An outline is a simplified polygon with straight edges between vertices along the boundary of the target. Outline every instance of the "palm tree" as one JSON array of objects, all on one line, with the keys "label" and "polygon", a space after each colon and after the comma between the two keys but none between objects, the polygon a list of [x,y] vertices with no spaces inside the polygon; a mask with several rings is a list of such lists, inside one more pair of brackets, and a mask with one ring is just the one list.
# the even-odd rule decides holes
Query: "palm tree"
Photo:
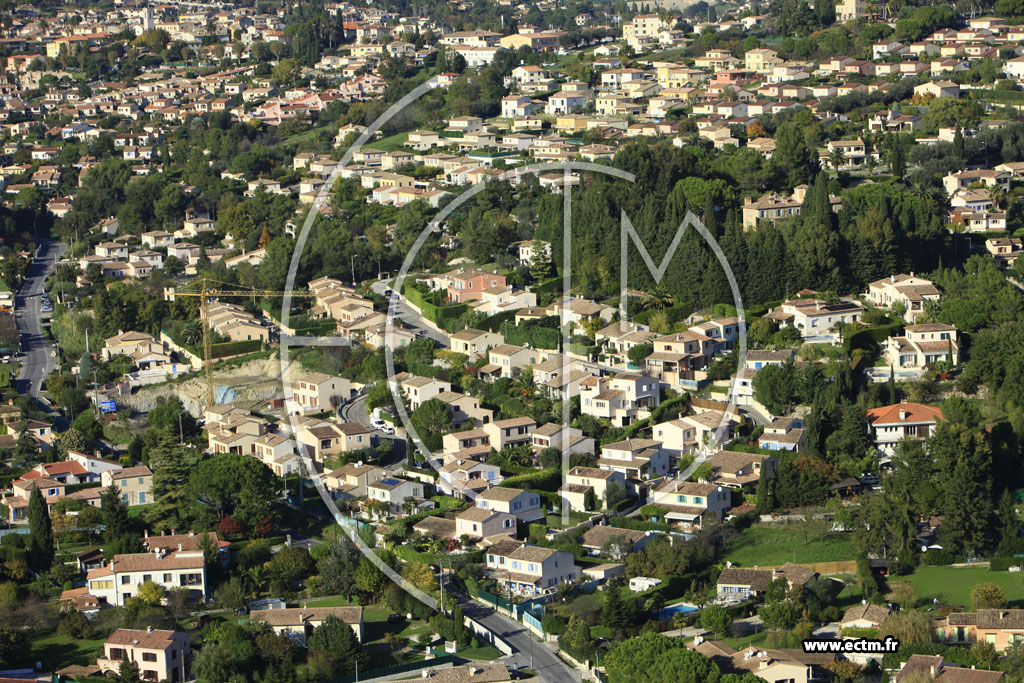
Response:
[{"label": "palm tree", "polygon": [[195,344],[199,344],[203,337],[203,324],[198,320],[192,320],[185,324],[182,330],[182,333],[186,343]]},{"label": "palm tree", "polygon": [[838,176],[840,167],[845,163],[846,159],[845,154],[842,148],[836,147],[829,152],[828,159]]},{"label": "palm tree", "polygon": [[262,566],[258,565],[249,568],[246,576],[251,588],[251,593],[254,598],[258,598],[261,593],[266,582]]},{"label": "palm tree", "polygon": [[674,303],[674,298],[672,294],[662,286],[658,284],[650,293],[641,306],[646,310],[655,309],[663,309],[671,307]]},{"label": "palm tree", "polygon": [[534,397],[537,391],[536,381],[534,377],[532,369],[526,367],[516,379],[513,388],[515,394],[524,399],[530,399]]}]

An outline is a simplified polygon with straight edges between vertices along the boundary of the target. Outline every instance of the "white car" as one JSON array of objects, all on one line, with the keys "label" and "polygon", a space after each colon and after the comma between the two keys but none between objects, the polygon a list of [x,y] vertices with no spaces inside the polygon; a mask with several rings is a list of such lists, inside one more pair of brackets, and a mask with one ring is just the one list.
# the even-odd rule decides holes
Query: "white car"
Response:
[{"label": "white car", "polygon": [[385,421],[381,419],[371,419],[371,425],[374,429],[383,430],[387,425]]},{"label": "white car", "polygon": [[380,431],[387,435],[395,435],[395,429],[391,425],[385,424],[383,426],[379,427]]}]

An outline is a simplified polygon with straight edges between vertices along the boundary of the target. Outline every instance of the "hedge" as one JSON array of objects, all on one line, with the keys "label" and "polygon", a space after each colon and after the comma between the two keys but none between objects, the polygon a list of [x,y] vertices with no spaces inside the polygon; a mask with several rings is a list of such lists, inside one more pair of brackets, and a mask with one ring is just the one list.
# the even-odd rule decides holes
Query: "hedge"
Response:
[{"label": "hedge", "polygon": [[493,332],[499,331],[503,323],[513,321],[517,310],[510,310],[501,312],[490,316],[483,319],[476,324],[477,329]]},{"label": "hedge", "polygon": [[[561,333],[558,327],[557,317],[548,316],[538,321],[527,322],[520,325],[515,325],[508,322],[503,323],[500,328],[506,344],[521,346],[529,345],[534,348],[551,349],[557,349]],[[553,318],[555,322],[554,326],[550,326],[547,318]]]},{"label": "hedge", "polygon": [[641,430],[663,421],[666,414],[675,406],[685,403],[689,401],[689,394],[685,393],[661,402],[659,406],[655,408],[649,418],[632,423],[621,432],[617,432],[607,439],[602,441],[602,445],[613,442],[618,442],[631,438]]},{"label": "hedge", "polygon": [[1010,567],[1019,567],[1024,566],[1024,558],[1009,556],[1001,556],[997,557],[992,557],[989,562],[989,571],[1008,571]]},{"label": "hedge", "polygon": [[422,316],[439,326],[443,327],[447,321],[460,319],[469,309],[467,304],[461,303],[441,306],[428,300],[428,295],[416,287],[414,282],[406,281],[403,285],[403,294],[409,302],[419,308]]},{"label": "hedge", "polygon": [[880,344],[890,337],[902,332],[905,324],[901,322],[896,322],[887,325],[883,325],[869,328],[858,331],[851,335],[846,336],[843,343],[844,351],[848,356],[853,349],[873,350]]},{"label": "hedge", "polygon": [[250,353],[262,350],[262,341],[257,339],[255,340],[245,340],[220,343],[211,345],[211,357],[214,359]]},{"label": "hedge", "polygon": [[511,488],[517,488],[525,490],[530,489],[535,489],[539,491],[545,491],[556,492],[561,485],[561,470],[558,468],[550,468],[538,472],[510,477],[503,480],[501,486]]}]

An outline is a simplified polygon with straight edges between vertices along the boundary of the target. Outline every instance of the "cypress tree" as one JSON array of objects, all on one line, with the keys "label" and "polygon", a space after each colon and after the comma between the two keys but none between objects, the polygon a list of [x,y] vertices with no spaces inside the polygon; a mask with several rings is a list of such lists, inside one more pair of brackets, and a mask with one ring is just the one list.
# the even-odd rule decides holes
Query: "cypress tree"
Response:
[{"label": "cypress tree", "polygon": [[51,521],[45,502],[39,489],[36,485],[30,494],[28,508],[28,516],[30,532],[29,558],[33,569],[41,573],[49,570],[53,562],[54,553],[53,544],[53,535]]},{"label": "cypress tree", "polygon": [[892,405],[896,404],[896,390],[894,380],[894,369],[892,364],[890,364],[890,374],[888,382],[889,400],[889,404]]}]

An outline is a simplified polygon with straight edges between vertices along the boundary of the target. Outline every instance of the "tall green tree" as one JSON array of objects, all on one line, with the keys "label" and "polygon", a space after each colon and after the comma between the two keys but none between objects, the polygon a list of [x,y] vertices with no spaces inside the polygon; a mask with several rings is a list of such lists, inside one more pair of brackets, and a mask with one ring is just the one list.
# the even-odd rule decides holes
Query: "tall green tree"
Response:
[{"label": "tall green tree", "polygon": [[336,663],[336,674],[347,674],[354,673],[357,666],[364,671],[369,663],[369,657],[356,637],[351,626],[333,616],[328,616],[311,634],[307,643],[307,648],[312,652],[320,651],[330,656]]},{"label": "tall green tree", "polygon": [[41,573],[47,571],[53,563],[54,554],[52,525],[45,501],[38,486],[34,486],[29,498],[28,509],[28,516],[30,533],[29,544],[29,559],[33,569]]}]

